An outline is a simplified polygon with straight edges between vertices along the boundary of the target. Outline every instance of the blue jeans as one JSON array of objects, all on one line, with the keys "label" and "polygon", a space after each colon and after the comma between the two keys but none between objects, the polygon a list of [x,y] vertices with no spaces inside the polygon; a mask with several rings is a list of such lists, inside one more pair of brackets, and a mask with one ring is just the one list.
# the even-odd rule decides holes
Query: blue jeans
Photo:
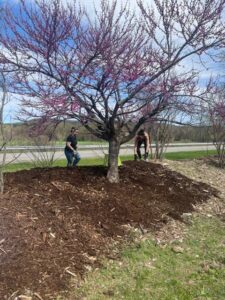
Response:
[{"label": "blue jeans", "polygon": [[64,150],[67,161],[67,167],[72,166],[76,167],[75,166],[77,165],[81,158],[78,152],[75,155],[73,152],[66,149]]}]

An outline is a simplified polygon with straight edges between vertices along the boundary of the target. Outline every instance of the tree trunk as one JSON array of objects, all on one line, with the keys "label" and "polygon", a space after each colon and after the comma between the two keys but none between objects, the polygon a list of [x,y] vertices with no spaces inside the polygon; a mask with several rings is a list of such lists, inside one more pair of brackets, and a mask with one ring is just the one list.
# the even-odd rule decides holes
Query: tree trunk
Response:
[{"label": "tree trunk", "polygon": [[120,145],[119,141],[115,138],[114,138],[110,140],[109,141],[109,146],[108,165],[108,170],[107,177],[110,183],[118,183],[119,181],[118,163],[118,159],[119,153]]},{"label": "tree trunk", "polygon": [[4,177],[2,168],[0,168],[0,193],[3,194],[4,190]]},{"label": "tree trunk", "polygon": [[3,146],[1,150],[1,151],[3,154],[2,160],[0,164],[0,193],[3,194],[4,190],[4,177],[3,168],[6,164],[6,146]]}]

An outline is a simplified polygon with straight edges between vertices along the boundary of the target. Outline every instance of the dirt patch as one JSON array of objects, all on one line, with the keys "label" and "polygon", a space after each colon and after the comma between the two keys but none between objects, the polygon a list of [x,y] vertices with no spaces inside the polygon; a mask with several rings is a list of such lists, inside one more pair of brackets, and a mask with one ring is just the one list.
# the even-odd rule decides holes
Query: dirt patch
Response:
[{"label": "dirt patch", "polygon": [[76,169],[57,168],[47,169],[36,169],[6,174],[6,193],[0,199],[0,299],[7,299],[12,295],[35,293],[45,299],[55,299],[57,294],[68,291],[71,277],[81,278],[86,272],[99,265],[99,260],[102,255],[111,256],[114,243],[122,243],[129,234],[127,228],[130,226],[155,231],[161,228],[166,222],[168,216],[179,220],[182,214],[193,210],[193,205],[204,202],[213,195],[217,197],[217,190],[204,183],[194,181],[174,171],[168,169],[159,164],[140,162],[127,162],[120,168],[120,184],[109,184],[105,178],[106,169],[102,167],[83,167]]}]

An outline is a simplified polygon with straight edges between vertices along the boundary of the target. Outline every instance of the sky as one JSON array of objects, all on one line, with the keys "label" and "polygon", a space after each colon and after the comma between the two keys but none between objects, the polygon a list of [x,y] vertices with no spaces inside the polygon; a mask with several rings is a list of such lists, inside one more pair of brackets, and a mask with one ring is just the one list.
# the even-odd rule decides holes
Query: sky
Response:
[{"label": "sky", "polygon": [[[92,9],[93,9],[93,5],[97,6],[96,7],[100,5],[101,0],[79,0],[81,4],[85,5],[87,8]],[[124,4],[127,1],[128,1],[131,7],[136,7],[136,0],[121,0],[117,0],[119,4],[122,3]],[[13,5],[16,5],[18,2],[18,0],[0,0],[0,4],[5,4],[5,3]],[[74,1],[75,0],[62,0],[62,2],[66,3]],[[143,3],[149,3],[149,0],[142,0]],[[27,0],[28,2],[32,2],[34,0]],[[48,0],[50,1],[52,0]]]},{"label": "sky", "polygon": [[[205,66],[204,66],[198,62],[197,63],[197,59],[193,58],[186,60],[183,64],[184,68],[189,68],[193,65],[197,70],[201,70],[201,76],[200,85],[204,83],[211,75],[215,76],[223,72],[224,66],[221,66],[221,64],[210,61],[206,56],[203,60],[204,60]],[[11,100],[5,109],[5,122],[11,122],[16,121],[16,115],[19,109],[18,103],[20,103],[16,100],[14,95],[10,95]],[[97,8],[99,5],[101,0],[80,0],[81,4],[85,5],[89,12],[93,11],[93,8],[94,4]],[[0,0],[0,5],[9,4],[15,7],[16,7],[18,0]],[[127,0],[130,5],[131,9],[136,9],[136,0]],[[124,1],[126,0],[118,0],[118,4],[126,2]],[[148,0],[142,0],[142,2],[150,3],[152,1]],[[69,1],[74,1],[72,0],[63,0],[64,2]],[[26,0],[31,2],[34,0]],[[1,91],[0,93],[0,98],[1,96]]]},{"label": "sky", "polygon": [[[4,118],[5,122],[16,122],[17,120],[17,116],[19,109],[19,101],[15,99],[15,95],[9,95],[11,100],[10,101],[6,106],[4,112]],[[93,11],[94,6],[97,8],[102,0],[80,0],[80,3],[86,7],[89,12]],[[15,7],[18,3],[18,0],[0,0],[0,6],[5,4],[9,4]],[[136,6],[136,0],[128,0],[129,3],[131,8],[135,8]],[[118,4],[123,3],[124,5],[125,0],[118,0]],[[63,2],[69,2],[74,0],[63,0]],[[144,2],[148,3],[149,0],[142,0],[142,2]],[[28,0],[27,1],[31,2],[34,0]],[[0,93],[0,98],[1,96],[1,91]]]}]

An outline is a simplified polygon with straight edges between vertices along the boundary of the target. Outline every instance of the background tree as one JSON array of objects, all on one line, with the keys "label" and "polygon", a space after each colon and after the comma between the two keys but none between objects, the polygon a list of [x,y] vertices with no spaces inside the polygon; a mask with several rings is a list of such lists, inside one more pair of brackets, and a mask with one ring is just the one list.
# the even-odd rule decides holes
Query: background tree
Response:
[{"label": "background tree", "polygon": [[[130,10],[128,5],[118,6],[116,1],[102,0],[99,9],[89,13],[75,3],[71,4],[65,4],[59,0],[48,1],[42,0],[36,0],[34,4],[24,0],[20,0],[20,6],[15,9],[7,7],[0,35],[1,52],[0,57],[0,62],[11,75],[11,84],[16,92],[24,95],[23,107],[29,116],[39,118],[43,125],[47,119],[52,119],[56,122],[66,119],[77,118],[92,134],[109,142],[109,160],[108,179],[112,182],[119,182],[117,161],[120,145],[130,140],[136,132],[146,121],[156,116],[168,107],[177,106],[178,102],[173,103],[173,96],[190,96],[177,107],[194,107],[195,103],[191,100],[197,93],[194,70],[182,69],[180,63],[191,56],[200,56],[212,48],[218,48],[224,41],[225,37],[222,16],[224,10],[225,0],[155,0],[153,4],[148,7],[141,1],[137,1],[139,10]],[[140,114],[144,107],[150,105],[152,109],[145,114]]]},{"label": "background tree", "polygon": [[161,161],[168,145],[172,140],[172,127],[173,121],[175,118],[175,113],[174,111],[166,110],[159,118],[158,117],[156,122],[153,122],[150,128],[151,128],[151,132],[150,134],[152,138],[155,142],[155,151],[153,157],[156,159],[160,159]]},{"label": "background tree", "polygon": [[0,166],[0,192],[3,193],[4,191],[4,169],[7,163],[6,160],[6,154],[7,156],[6,147],[8,143],[9,143],[12,138],[12,131],[8,131],[7,133],[5,129],[4,118],[4,114],[6,105],[9,101],[9,99],[7,89],[7,82],[5,74],[2,72],[0,72],[0,153],[1,157]]},{"label": "background tree", "polygon": [[220,167],[225,167],[225,91],[224,87],[217,83],[213,93],[209,93],[208,100],[204,99],[202,108],[205,124],[208,128],[209,132],[212,137],[214,145],[215,145],[218,157],[218,162]]}]

